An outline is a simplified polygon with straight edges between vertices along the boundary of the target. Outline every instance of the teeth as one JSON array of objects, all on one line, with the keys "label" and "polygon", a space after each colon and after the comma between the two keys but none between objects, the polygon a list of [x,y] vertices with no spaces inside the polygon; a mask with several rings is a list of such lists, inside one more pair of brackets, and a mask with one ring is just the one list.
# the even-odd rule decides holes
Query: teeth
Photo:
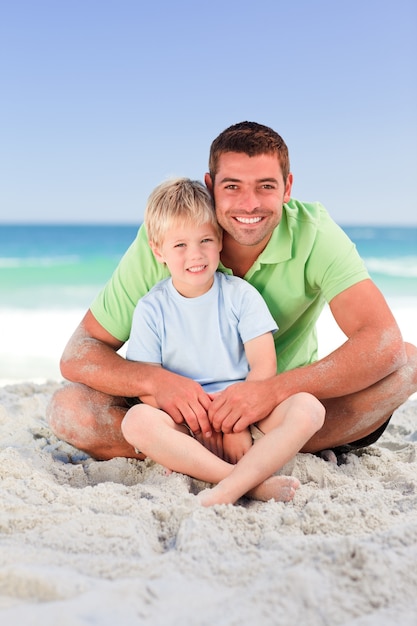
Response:
[{"label": "teeth", "polygon": [[254,217],[250,218],[236,217],[235,219],[239,222],[245,224],[251,224],[259,222],[262,220],[262,217]]},{"label": "teeth", "polygon": [[204,270],[205,266],[206,265],[202,265],[200,266],[192,267],[188,268],[188,271],[193,272],[198,272]]}]

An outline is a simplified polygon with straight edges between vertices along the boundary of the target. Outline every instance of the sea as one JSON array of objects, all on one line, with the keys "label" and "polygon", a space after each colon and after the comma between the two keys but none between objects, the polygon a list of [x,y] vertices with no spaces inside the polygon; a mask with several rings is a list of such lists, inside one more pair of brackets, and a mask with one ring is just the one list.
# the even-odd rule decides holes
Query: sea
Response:
[{"label": "sea", "polygon": [[[59,359],[67,341],[97,293],[110,277],[120,259],[136,235],[138,225],[92,225],[0,224],[0,384],[28,381],[60,380]],[[405,340],[417,343],[417,226],[351,226],[341,226],[356,245],[372,277],[387,299],[401,328]],[[328,353],[344,340],[344,336],[333,321],[327,307],[318,323],[320,356]]]}]

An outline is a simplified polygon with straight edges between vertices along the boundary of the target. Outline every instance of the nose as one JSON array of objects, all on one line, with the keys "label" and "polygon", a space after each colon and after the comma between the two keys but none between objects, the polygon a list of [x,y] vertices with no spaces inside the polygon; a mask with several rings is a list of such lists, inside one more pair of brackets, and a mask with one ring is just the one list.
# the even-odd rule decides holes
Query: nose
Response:
[{"label": "nose", "polygon": [[202,258],[203,254],[202,248],[200,243],[196,243],[189,246],[189,255],[191,259],[197,259]]},{"label": "nose", "polygon": [[251,188],[247,188],[242,191],[240,199],[240,205],[242,209],[249,213],[254,211],[260,208],[260,202],[256,190]]}]

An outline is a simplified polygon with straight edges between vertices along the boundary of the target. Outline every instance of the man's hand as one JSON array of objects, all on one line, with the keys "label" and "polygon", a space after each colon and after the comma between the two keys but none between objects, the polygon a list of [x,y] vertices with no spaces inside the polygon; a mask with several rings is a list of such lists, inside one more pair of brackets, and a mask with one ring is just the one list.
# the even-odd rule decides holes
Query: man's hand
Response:
[{"label": "man's hand", "polygon": [[221,392],[212,396],[213,400],[208,410],[208,416],[214,430],[225,433],[237,432],[241,432],[251,424],[259,421],[269,415],[277,404],[274,397],[271,393],[271,381],[269,379],[262,381],[248,381],[236,383],[229,386]]},{"label": "man's hand", "polygon": [[163,410],[171,416],[175,423],[180,424],[185,421],[191,430],[196,434],[202,433],[206,437],[210,437],[212,433],[212,427],[208,415],[208,410],[211,404],[211,399],[204,391],[200,384],[188,378],[174,374],[158,367],[157,379],[154,387],[153,396],[157,406]]}]

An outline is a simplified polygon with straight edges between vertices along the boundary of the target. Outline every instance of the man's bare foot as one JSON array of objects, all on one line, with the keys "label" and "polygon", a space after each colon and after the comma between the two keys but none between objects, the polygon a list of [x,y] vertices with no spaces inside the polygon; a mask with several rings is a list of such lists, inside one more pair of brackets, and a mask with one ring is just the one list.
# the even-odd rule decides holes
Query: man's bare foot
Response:
[{"label": "man's bare foot", "polygon": [[[289,502],[294,498],[295,492],[300,486],[299,480],[293,477],[279,476],[274,475],[266,480],[262,483],[245,494],[246,496],[257,500],[268,501],[272,499],[276,501]],[[232,496],[232,494],[224,488],[223,481],[212,488],[202,490],[197,496],[200,505],[208,507],[217,504],[233,504],[238,498]]]},{"label": "man's bare foot", "polygon": [[316,453],[316,457],[317,456],[328,462],[330,462],[336,465],[338,464],[337,456],[336,455],[333,450],[329,449],[326,449]]}]

